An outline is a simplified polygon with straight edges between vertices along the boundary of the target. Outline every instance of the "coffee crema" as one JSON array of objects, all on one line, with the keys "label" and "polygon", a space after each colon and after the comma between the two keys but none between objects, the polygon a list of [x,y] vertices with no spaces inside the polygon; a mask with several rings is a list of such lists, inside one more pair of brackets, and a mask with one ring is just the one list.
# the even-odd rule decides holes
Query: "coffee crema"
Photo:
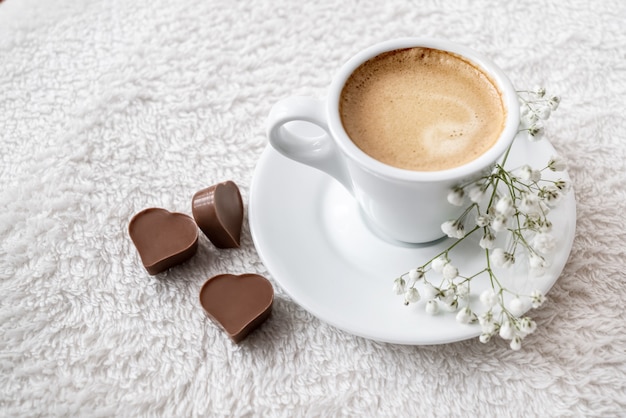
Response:
[{"label": "coffee crema", "polygon": [[453,53],[434,49],[417,47],[390,51],[377,56],[360,65],[346,81],[341,94],[339,108],[343,126],[351,140],[364,152],[380,162],[400,168],[417,171],[437,171],[461,166],[479,157],[496,143],[505,125],[506,110],[501,93],[489,76],[469,61]]}]

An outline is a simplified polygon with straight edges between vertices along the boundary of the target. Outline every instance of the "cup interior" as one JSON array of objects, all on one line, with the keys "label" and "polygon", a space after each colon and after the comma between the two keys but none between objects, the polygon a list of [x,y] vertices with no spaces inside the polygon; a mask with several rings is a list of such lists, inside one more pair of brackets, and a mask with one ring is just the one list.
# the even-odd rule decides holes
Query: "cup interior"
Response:
[{"label": "cup interior", "polygon": [[[327,115],[331,133],[344,153],[363,168],[376,174],[391,179],[410,181],[425,181],[448,180],[465,177],[477,172],[489,166],[503,154],[512,142],[518,132],[519,124],[519,105],[516,91],[508,78],[498,66],[486,57],[471,49],[455,43],[443,40],[414,38],[402,38],[377,44],[358,53],[342,66],[334,78],[329,91]],[[446,51],[462,57],[484,72],[494,83],[502,95],[502,101],[506,112],[504,127],[494,145],[474,160],[460,166],[438,171],[416,171],[399,168],[383,163],[368,155],[353,143],[343,126],[339,111],[339,106],[342,90],[347,80],[360,65],[385,52],[415,47],[421,47]]]}]

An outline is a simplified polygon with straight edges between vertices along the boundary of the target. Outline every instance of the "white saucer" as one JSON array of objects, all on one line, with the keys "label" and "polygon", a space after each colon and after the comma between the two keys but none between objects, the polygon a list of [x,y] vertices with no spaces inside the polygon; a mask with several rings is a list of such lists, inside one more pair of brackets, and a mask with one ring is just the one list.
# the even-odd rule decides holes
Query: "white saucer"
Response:
[{"label": "white saucer", "polygon": [[[403,299],[392,292],[393,280],[401,274],[422,264],[447,247],[453,241],[443,240],[425,245],[395,244],[380,238],[365,223],[356,203],[340,184],[320,171],[287,159],[268,146],[257,165],[251,186],[248,214],[252,236],[258,252],[273,278],[299,305],[322,320],[342,330],[365,338],[392,343],[421,345],[447,343],[475,337],[480,334],[480,326],[457,324],[454,314],[441,312],[433,317],[424,311],[424,300],[409,306],[403,305]],[[540,277],[531,277],[521,262],[509,270],[498,271],[498,276],[508,289],[527,295],[537,288],[546,294],[561,273],[567,261],[573,243],[576,221],[575,194],[571,191],[549,216],[559,243],[546,274]],[[529,164],[535,168],[543,167],[556,152],[547,140],[531,144],[521,137],[513,147],[507,167]],[[484,252],[476,245],[467,245],[463,242],[452,254],[452,260],[462,274],[470,275],[484,268]],[[473,310],[480,314],[481,307],[476,298],[488,285],[486,275],[472,280],[470,303]],[[568,173],[559,173],[559,177],[569,181]]]}]

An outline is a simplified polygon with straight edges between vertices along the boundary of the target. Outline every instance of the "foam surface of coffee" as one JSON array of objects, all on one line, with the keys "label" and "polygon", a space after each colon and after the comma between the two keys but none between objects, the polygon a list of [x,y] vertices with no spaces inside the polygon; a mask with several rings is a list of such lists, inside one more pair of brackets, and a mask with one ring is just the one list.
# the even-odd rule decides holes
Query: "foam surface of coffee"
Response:
[{"label": "foam surface of coffee", "polygon": [[425,48],[411,48],[384,53],[362,64],[350,77],[343,88],[340,105],[340,112],[343,126],[354,143],[367,154],[386,164],[405,169],[420,171],[436,171],[460,166],[475,159],[489,149],[497,140],[504,127],[506,112],[500,91],[486,74],[469,62],[454,54],[443,51]]}]

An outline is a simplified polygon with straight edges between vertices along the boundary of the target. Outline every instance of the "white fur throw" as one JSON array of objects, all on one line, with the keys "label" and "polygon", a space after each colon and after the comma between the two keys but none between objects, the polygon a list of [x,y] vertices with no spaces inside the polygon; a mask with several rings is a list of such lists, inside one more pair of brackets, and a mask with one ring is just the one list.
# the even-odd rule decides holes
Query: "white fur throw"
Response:
[{"label": "white fur throw", "polygon": [[[153,416],[176,417],[207,416],[494,416],[618,416],[626,414],[626,167],[626,2],[621,0],[469,1],[426,1],[152,0],[6,0],[0,3],[0,416]],[[148,276],[127,233],[128,221],[141,209],[154,206],[191,214],[191,198],[196,191],[229,178],[240,186],[246,206],[254,167],[266,144],[264,121],[273,102],[293,94],[323,96],[336,69],[355,52],[376,42],[403,36],[431,36],[461,42],[493,58],[519,88],[541,85],[562,96],[562,105],[548,123],[547,137],[568,162],[577,200],[578,228],[570,260],[542,308],[531,312],[539,327],[516,353],[501,338],[484,345],[476,339],[439,346],[398,346],[361,339],[325,324],[294,303],[273,279],[258,257],[245,221],[241,249],[218,250],[202,235],[196,257],[160,276]],[[265,324],[237,346],[202,313],[197,291],[207,278],[220,273],[259,273],[272,281],[276,294],[273,314]]]}]

